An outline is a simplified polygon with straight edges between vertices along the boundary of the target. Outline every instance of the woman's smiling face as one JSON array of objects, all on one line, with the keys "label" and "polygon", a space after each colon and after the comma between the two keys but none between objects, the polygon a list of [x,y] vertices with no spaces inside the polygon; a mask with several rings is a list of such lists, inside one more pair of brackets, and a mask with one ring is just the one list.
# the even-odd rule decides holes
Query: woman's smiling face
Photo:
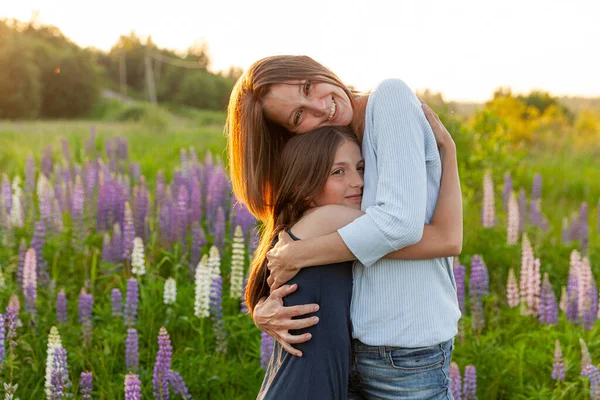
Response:
[{"label": "woman's smiling face", "polygon": [[353,110],[350,100],[344,90],[337,86],[328,83],[307,80],[303,81],[290,81],[285,83],[272,85],[269,92],[263,101],[263,109],[266,117],[276,123],[297,134],[303,134],[323,126],[346,126],[351,123],[353,116]]}]

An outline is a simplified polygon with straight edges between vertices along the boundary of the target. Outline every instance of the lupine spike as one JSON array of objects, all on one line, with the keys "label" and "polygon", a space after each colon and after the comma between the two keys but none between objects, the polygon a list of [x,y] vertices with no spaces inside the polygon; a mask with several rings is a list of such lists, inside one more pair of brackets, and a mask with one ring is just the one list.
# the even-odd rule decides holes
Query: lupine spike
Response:
[{"label": "lupine spike", "polygon": [[195,294],[194,313],[197,318],[207,318],[210,314],[209,309],[210,284],[212,279],[211,270],[208,265],[208,255],[205,254],[197,265],[195,275]]},{"label": "lupine spike", "polygon": [[210,312],[216,339],[216,348],[217,352],[222,354],[226,352],[226,334],[223,321],[222,302],[222,279],[221,275],[216,275],[212,281],[210,293]]},{"label": "lupine spike", "polygon": [[552,375],[552,379],[559,381],[565,380],[565,365],[561,348],[560,341],[556,338],[555,344],[554,359]]},{"label": "lupine spike", "polygon": [[179,373],[171,370],[169,372],[169,382],[175,393],[180,395],[184,399],[192,399],[189,393],[186,385],[183,379]]},{"label": "lupine spike", "polygon": [[519,209],[516,196],[514,192],[511,192],[509,196],[507,208],[508,208],[507,225],[507,243],[512,245],[513,244],[517,244],[519,235],[519,223],[520,219],[519,214]]},{"label": "lupine spike", "polygon": [[136,237],[133,242],[133,248],[131,256],[131,264],[132,268],[131,273],[138,276],[144,275],[146,272],[145,264],[144,245],[143,241],[140,237]]},{"label": "lupine spike", "polygon": [[126,370],[129,372],[137,372],[139,368],[139,342],[137,330],[133,328],[127,328],[126,349]]},{"label": "lupine spike", "polygon": [[52,388],[52,376],[54,365],[54,354],[58,348],[62,347],[62,343],[61,338],[57,329],[54,325],[50,330],[48,337],[47,350],[46,368],[45,381],[45,391],[49,400],[51,398]]},{"label": "lupine spike", "polygon": [[230,297],[238,299],[241,296],[243,280],[244,280],[244,271],[245,249],[243,233],[242,227],[238,225],[235,230],[232,247],[231,265],[230,284]]},{"label": "lupine spike", "polygon": [[135,228],[134,223],[133,216],[130,203],[127,201],[125,204],[124,218],[123,225],[123,257],[126,261],[130,261],[131,259],[133,249],[135,234]]},{"label": "lupine spike", "polygon": [[84,346],[88,347],[91,343],[92,337],[92,320],[93,298],[93,294],[88,294],[84,287],[82,288],[79,296],[79,303],[78,307],[79,315],[79,321],[82,325],[82,334]]},{"label": "lupine spike", "polygon": [[36,313],[36,304],[35,306],[37,295],[37,269],[36,252],[32,247],[26,252],[23,279],[23,291],[25,295],[26,305],[26,310],[34,316]]},{"label": "lupine spike", "polygon": [[486,170],[484,176],[483,187],[484,195],[483,199],[482,220],[483,227],[489,228],[495,225],[495,216],[494,193],[494,186],[490,169]]},{"label": "lupine spike", "polygon": [[153,381],[154,395],[156,399],[169,399],[169,371],[171,370],[172,354],[172,345],[167,331],[165,327],[161,327],[159,331],[158,342],[159,347],[154,368],[153,376],[152,383]]},{"label": "lupine spike", "polygon": [[463,386],[463,400],[476,400],[477,398],[476,394],[477,388],[477,381],[476,370],[475,366],[471,365],[467,365],[465,368]]},{"label": "lupine spike", "polygon": [[541,323],[558,325],[558,307],[553,289],[549,279],[548,273],[545,273],[544,275],[539,304],[539,319]]},{"label": "lupine spike", "polygon": [[461,374],[460,370],[458,366],[455,362],[451,362],[450,367],[449,375],[450,383],[450,390],[453,396],[454,400],[462,400],[462,385]]},{"label": "lupine spike", "polygon": [[82,400],[92,400],[93,380],[92,372],[86,371],[82,371],[80,377],[80,392]]},{"label": "lupine spike", "polygon": [[139,290],[137,280],[134,278],[129,278],[127,282],[127,288],[125,310],[124,315],[125,325],[129,327],[135,326],[137,318],[137,314],[139,298]]},{"label": "lupine spike", "polygon": [[456,284],[457,290],[457,297],[459,306],[461,313],[466,313],[465,302],[465,296],[466,288],[465,283],[466,271],[466,267],[460,263],[459,257],[454,257],[453,266],[453,272]]},{"label": "lupine spike", "polygon": [[63,287],[57,295],[56,305],[57,319],[57,323],[67,323],[67,301],[66,294]]},{"label": "lupine spike", "polygon": [[581,366],[581,375],[583,376],[587,376],[589,377],[590,372],[590,368],[593,366],[591,356],[589,352],[588,348],[586,344],[581,337],[580,339],[579,337],[579,341],[581,348],[582,353]]},{"label": "lupine spike", "polygon": [[120,290],[116,288],[113,288],[111,292],[111,302],[112,316],[115,317],[120,317],[124,314],[123,313],[122,294]]},{"label": "lupine spike", "polygon": [[175,278],[170,277],[165,281],[163,295],[163,300],[164,304],[169,305],[175,304],[176,300],[176,297],[177,291]]},{"label": "lupine spike", "polygon": [[137,374],[129,374],[125,376],[124,388],[125,400],[141,400],[142,396],[141,395],[141,382]]},{"label": "lupine spike", "polygon": [[508,278],[506,292],[507,290],[507,299],[509,307],[514,308],[518,306],[520,301],[519,292],[514,270],[511,267],[509,270],[509,274]]}]

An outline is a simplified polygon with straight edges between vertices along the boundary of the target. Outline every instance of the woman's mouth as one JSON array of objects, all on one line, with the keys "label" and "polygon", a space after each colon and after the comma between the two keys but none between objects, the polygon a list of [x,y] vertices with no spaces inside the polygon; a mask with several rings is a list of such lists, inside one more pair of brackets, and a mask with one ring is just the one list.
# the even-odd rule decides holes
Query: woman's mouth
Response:
[{"label": "woman's mouth", "polygon": [[330,111],[328,118],[329,121],[333,120],[337,112],[337,106],[333,97],[332,98],[332,103]]}]

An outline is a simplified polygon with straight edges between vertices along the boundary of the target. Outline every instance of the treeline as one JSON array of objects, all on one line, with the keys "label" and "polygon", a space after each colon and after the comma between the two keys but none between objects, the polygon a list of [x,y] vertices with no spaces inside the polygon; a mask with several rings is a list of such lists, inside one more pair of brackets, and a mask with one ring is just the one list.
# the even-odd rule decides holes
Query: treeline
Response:
[{"label": "treeline", "polygon": [[0,20],[0,119],[55,118],[74,118],[89,117],[103,100],[101,94],[106,88],[118,92],[121,88],[121,71],[125,71],[126,95],[135,99],[148,99],[146,55],[150,55],[157,100],[162,103],[195,107],[205,109],[224,110],[234,82],[242,72],[233,68],[225,74],[215,74],[208,71],[210,61],[205,45],[193,45],[183,56],[167,49],[160,49],[149,39],[144,42],[134,34],[121,37],[109,52],[91,48],[83,49],[68,39],[57,27],[9,20]]}]

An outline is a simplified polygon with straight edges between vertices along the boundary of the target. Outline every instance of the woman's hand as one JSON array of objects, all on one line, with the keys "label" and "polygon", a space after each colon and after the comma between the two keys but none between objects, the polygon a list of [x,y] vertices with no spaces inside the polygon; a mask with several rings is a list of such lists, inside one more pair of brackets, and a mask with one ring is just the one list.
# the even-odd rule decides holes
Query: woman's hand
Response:
[{"label": "woman's hand", "polygon": [[278,241],[274,247],[267,253],[267,267],[270,272],[267,282],[272,291],[277,289],[294,277],[299,272],[300,268],[294,264],[294,260],[293,249],[294,241],[287,232],[281,231],[278,235]]},{"label": "woman's hand", "polygon": [[446,150],[455,150],[456,148],[454,141],[448,131],[442,123],[439,117],[426,103],[421,100],[421,105],[427,119],[433,131],[440,152],[444,152]]},{"label": "woman's hand", "polygon": [[283,304],[283,298],[296,290],[298,285],[286,285],[276,290],[272,291],[269,297],[261,299],[255,307],[253,315],[254,321],[258,328],[267,333],[280,343],[283,348],[289,353],[295,356],[302,357],[302,352],[294,348],[291,344],[303,343],[311,339],[311,334],[307,333],[300,335],[291,335],[288,330],[295,330],[307,328],[318,323],[318,316],[308,317],[300,319],[291,319],[318,311],[319,307],[317,304],[309,304],[285,307]]}]

